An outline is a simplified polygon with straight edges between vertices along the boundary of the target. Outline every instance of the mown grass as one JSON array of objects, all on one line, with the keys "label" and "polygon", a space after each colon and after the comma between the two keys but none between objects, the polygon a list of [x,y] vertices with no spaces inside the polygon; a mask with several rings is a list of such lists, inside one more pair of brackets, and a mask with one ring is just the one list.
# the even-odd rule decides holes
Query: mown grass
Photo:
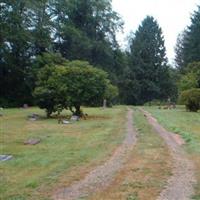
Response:
[{"label": "mown grass", "polygon": [[198,180],[198,182],[196,186],[196,193],[193,199],[200,200],[200,113],[188,112],[186,112],[185,108],[182,106],[178,106],[177,109],[172,110],[168,110],[158,109],[158,107],[153,106],[151,107],[145,107],[145,109],[151,113],[165,128],[173,132],[180,134],[185,141],[187,143],[183,146],[188,153],[196,165],[196,173]]},{"label": "mown grass", "polygon": [[163,188],[168,178],[171,174],[171,168],[172,162],[168,148],[163,140],[154,131],[147,121],[143,114],[136,108],[134,111],[134,124],[137,128],[138,131],[137,142],[132,152],[130,157],[124,167],[116,177],[114,181],[105,191],[95,194],[91,198],[91,200],[142,200],[154,200],[158,197],[160,192]]},{"label": "mown grass", "polygon": [[[84,173],[84,167],[88,169],[98,164],[109,156],[116,147],[123,139],[125,131],[126,107],[116,107],[103,110],[99,108],[84,108],[84,110],[89,116],[87,120],[82,120],[73,124],[65,125],[58,124],[57,119],[45,119],[45,112],[37,108],[21,109],[4,109],[4,116],[0,118],[1,127],[0,140],[1,150],[0,154],[9,154],[13,155],[13,159],[5,162],[0,162],[0,198],[3,200],[42,200],[49,199],[49,195],[57,185],[61,186],[81,177],[81,173]],[[37,138],[41,139],[41,143],[35,146],[27,145],[22,143],[29,138]],[[26,116],[32,113],[38,113],[42,118],[36,121],[28,121]],[[64,115],[68,114],[65,111]]]}]

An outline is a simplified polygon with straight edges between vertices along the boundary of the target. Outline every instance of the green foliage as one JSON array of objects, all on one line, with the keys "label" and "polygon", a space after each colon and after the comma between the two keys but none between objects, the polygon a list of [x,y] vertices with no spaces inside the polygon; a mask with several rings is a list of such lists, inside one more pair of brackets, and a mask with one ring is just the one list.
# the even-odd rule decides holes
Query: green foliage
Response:
[{"label": "green foliage", "polygon": [[179,83],[179,87],[180,91],[182,91],[187,90],[192,88],[196,88],[198,87],[198,83],[197,78],[195,73],[191,72],[181,77],[181,79]]},{"label": "green foliage", "polygon": [[38,55],[34,61],[34,63],[33,67],[37,69],[39,69],[45,66],[46,65],[61,65],[68,61],[62,57],[61,54],[57,53],[49,53],[45,52],[40,55]]},{"label": "green foliage", "polygon": [[113,46],[117,47],[116,37],[115,35],[117,31],[121,29],[123,23],[117,13],[112,10],[111,0],[104,0],[100,1],[92,0],[84,0],[86,1],[75,0],[63,1],[57,0],[55,6],[54,13],[59,17],[55,20],[55,24],[58,30],[55,36],[56,40],[55,49],[59,51],[62,55],[64,57],[71,60],[86,60],[95,66],[98,66],[105,70],[110,72],[114,62],[114,53]]},{"label": "green foliage", "polygon": [[199,5],[197,11],[194,12],[191,18],[191,25],[189,26],[180,34],[179,35],[177,39],[177,43],[175,49],[176,54],[175,59],[176,66],[179,71],[181,74],[185,74],[186,70],[187,70],[187,66],[191,63],[200,61],[200,53],[199,55],[200,49],[200,36],[199,38],[200,32],[200,7]]},{"label": "green foliage", "polygon": [[186,36],[184,40],[183,47],[183,57],[184,63],[183,67],[187,66],[190,63],[196,61],[200,61],[200,53],[199,55],[200,49],[200,36],[199,38],[200,32],[200,6],[198,6],[197,11],[194,12],[191,18],[191,24],[188,28],[186,32]]},{"label": "green foliage", "polygon": [[[119,49],[115,37],[117,31],[121,30],[122,26],[122,22],[117,13],[112,10],[111,0],[101,0],[103,1],[89,0],[82,1],[76,0],[53,0],[39,0],[35,1],[29,0],[20,0],[16,1],[10,0],[1,2],[0,7],[1,12],[0,19],[0,50],[0,77],[1,81],[0,86],[0,95],[3,106],[8,105],[18,106],[25,103],[32,104],[32,92],[35,85],[35,76],[40,68],[46,65],[54,64],[61,65],[65,62],[59,53],[66,59],[73,60],[86,60],[96,66],[109,72],[110,77],[115,79],[115,51]],[[57,52],[56,55],[52,52]]]},{"label": "green foliage", "polygon": [[175,65],[179,72],[182,73],[184,69],[184,43],[186,39],[187,35],[187,31],[185,30],[179,34],[177,38],[175,49]]},{"label": "green foliage", "polygon": [[130,40],[130,62],[129,66],[136,79],[138,83],[135,86],[138,93],[136,94],[137,98],[136,97],[137,101],[131,103],[137,103],[142,104],[149,101],[153,99],[165,99],[173,95],[173,89],[175,85],[173,83],[173,79],[171,78],[170,69],[167,64],[166,51],[164,44],[164,39],[162,33],[162,31],[157,22],[153,17],[147,16],[137,30]]},{"label": "green foliage", "polygon": [[[107,74],[103,71],[99,69],[95,68],[91,66],[86,62],[76,61],[72,61],[74,62],[69,62],[62,66],[46,66],[39,71],[38,77],[37,86],[34,92],[35,99],[40,108],[45,108],[47,111],[47,115],[50,116],[53,112],[60,111],[65,108],[69,108],[74,114],[81,115],[80,105],[96,105],[103,101],[104,94],[111,99],[116,95],[116,88],[112,86],[107,78]],[[109,96],[106,92],[108,90],[112,92]],[[74,112],[73,107],[76,107]]]},{"label": "green foliage", "polygon": [[197,89],[193,89],[187,90],[182,92],[180,96],[180,101],[179,99],[180,103],[181,103],[185,105],[187,110],[191,111],[196,112],[200,109],[200,90],[198,87]]},{"label": "green foliage", "polygon": [[115,102],[116,99],[119,93],[118,88],[115,86],[109,83],[108,82],[107,86],[104,96],[104,98],[108,101],[108,105],[109,103],[110,105]]},{"label": "green foliage", "polygon": [[29,63],[30,65],[31,37],[30,33],[28,30],[29,23],[28,12],[29,5],[26,0],[13,1],[9,0],[1,3],[0,6],[1,13],[0,18],[0,54],[0,89],[1,87],[0,94],[1,98],[3,98],[7,105],[12,105],[14,106],[22,104],[25,100],[28,104],[30,101],[29,97],[30,89],[25,81],[28,69]]},{"label": "green foliage", "polygon": [[194,88],[200,88],[200,62],[195,62],[188,64],[184,69],[184,74],[182,74],[180,80],[178,84],[180,92],[181,91],[182,91]]},{"label": "green foliage", "polygon": [[157,100],[156,99],[149,102],[147,102],[143,105],[146,106],[163,106],[167,104],[167,103],[168,102],[164,101]]}]

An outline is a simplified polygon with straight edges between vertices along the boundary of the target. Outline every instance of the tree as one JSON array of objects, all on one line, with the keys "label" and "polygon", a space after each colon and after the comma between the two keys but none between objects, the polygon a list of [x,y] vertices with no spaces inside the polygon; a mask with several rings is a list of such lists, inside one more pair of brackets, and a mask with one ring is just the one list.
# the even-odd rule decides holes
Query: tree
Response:
[{"label": "tree", "polygon": [[0,102],[1,106],[20,106],[25,103],[32,104],[32,91],[35,84],[35,75],[39,69],[43,67],[46,62],[58,62],[53,57],[53,53],[59,53],[67,59],[72,60],[78,59],[81,60],[86,60],[96,67],[106,70],[109,74],[109,77],[114,84],[118,78],[115,69],[116,65],[121,66],[115,63],[115,58],[118,56],[116,52],[120,51],[115,38],[116,32],[122,29],[122,22],[118,14],[112,10],[111,0],[103,0],[99,1],[93,0],[36,0],[20,0],[16,1],[10,0],[2,0],[0,4],[1,13],[0,16],[0,76],[1,81],[0,86]]},{"label": "tree", "polygon": [[46,108],[48,118],[53,112],[60,111],[65,108],[67,108],[71,110],[73,114],[81,116],[82,115],[81,108],[80,110],[81,105],[95,105],[101,103],[106,93],[108,87],[111,87],[109,81],[105,72],[99,69],[95,68],[91,66],[86,62],[76,61],[72,61],[74,62],[69,62],[62,66],[47,66],[41,69],[38,75],[37,87],[35,88],[34,95],[37,105],[41,108]]},{"label": "tree", "polygon": [[23,0],[16,1],[8,0],[0,3],[1,14],[0,15],[0,23],[1,27],[0,32],[0,80],[1,78],[0,86],[1,90],[0,94],[1,98],[0,99],[1,103],[5,106],[13,106],[19,105],[25,102],[27,103],[30,102],[29,96],[30,90],[27,84],[26,79],[27,72],[29,68],[30,64],[30,59],[32,55],[31,50],[31,36],[29,30],[29,24],[30,20],[29,13],[29,6],[27,1]]},{"label": "tree", "polygon": [[64,57],[70,60],[74,60],[78,59],[82,60],[86,60],[95,66],[97,66],[109,72],[113,66],[112,64],[114,60],[113,50],[117,47],[116,36],[116,32],[122,28],[122,22],[120,18],[117,13],[112,10],[111,0],[103,0],[99,1],[93,0],[86,0],[82,1],[78,0],[60,1],[57,0],[55,6],[55,14],[58,18],[55,18],[55,22],[57,29],[55,36],[55,49],[59,51],[62,55]]},{"label": "tree", "polygon": [[53,30],[53,24],[52,19],[53,15],[51,9],[51,2],[48,0],[38,0],[36,1],[32,1],[31,4],[32,15],[31,18],[31,32],[33,40],[33,47],[34,55],[41,55],[42,53],[50,51],[52,48],[53,44],[51,36],[51,34]]},{"label": "tree", "polygon": [[200,7],[199,5],[197,11],[194,12],[191,18],[191,25],[187,28],[186,35],[185,39],[184,40],[183,49],[183,53],[184,59],[183,57],[184,62],[184,66],[186,66],[190,63],[194,62],[195,61],[200,61],[200,36],[199,38],[200,32]]},{"label": "tree", "polygon": [[130,41],[130,69],[134,75],[136,80],[137,80],[140,87],[138,91],[137,97],[138,101],[137,103],[142,104],[148,101],[155,99],[165,99],[167,98],[172,94],[168,93],[172,90],[170,88],[174,86],[170,84],[172,80],[169,71],[169,67],[167,63],[166,50],[164,44],[164,39],[162,33],[162,31],[157,22],[153,17],[147,16],[139,27],[138,29],[132,37]]},{"label": "tree", "polygon": [[183,75],[182,75],[178,84],[179,86],[179,90],[182,91],[194,88],[200,88],[200,62],[194,62],[190,64],[185,67],[185,70]]},{"label": "tree", "polygon": [[175,49],[175,65],[179,72],[179,73],[183,73],[184,69],[184,53],[183,55],[184,47],[184,43],[187,35],[187,31],[185,29],[183,32],[178,35],[176,44]]},{"label": "tree", "polygon": [[108,105],[112,106],[113,103],[115,103],[116,98],[118,95],[119,94],[118,89],[117,87],[112,85],[113,84],[108,83],[105,91],[104,98],[108,101]]},{"label": "tree", "polygon": [[191,89],[183,91],[180,96],[179,101],[181,103],[185,104],[187,110],[194,112],[197,112],[200,108],[200,88],[193,88],[195,89]]}]

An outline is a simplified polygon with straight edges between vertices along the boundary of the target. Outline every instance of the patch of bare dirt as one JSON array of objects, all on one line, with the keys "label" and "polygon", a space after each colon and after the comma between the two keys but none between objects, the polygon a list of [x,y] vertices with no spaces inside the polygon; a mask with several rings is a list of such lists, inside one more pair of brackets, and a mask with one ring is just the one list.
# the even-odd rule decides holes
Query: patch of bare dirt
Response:
[{"label": "patch of bare dirt", "polygon": [[156,119],[152,117],[149,113],[141,109],[148,121],[153,127],[158,134],[164,139],[166,143],[169,147],[173,160],[174,165],[173,168],[172,175],[168,181],[167,185],[166,186],[161,193],[157,200],[187,200],[191,199],[191,198],[194,193],[194,185],[196,181],[194,174],[194,167],[193,162],[189,160],[187,155],[181,147],[180,145],[184,143],[181,137],[166,130],[158,123]]},{"label": "patch of bare dirt", "polygon": [[104,163],[104,164],[99,166],[94,169],[88,174],[85,177],[85,178],[72,184],[71,186],[58,190],[53,197],[54,200],[69,200],[87,197],[88,196],[95,192],[100,191],[109,186],[114,179],[117,172],[122,168],[128,157],[136,141],[136,131],[133,126],[133,113],[132,109],[128,109],[127,120],[127,132],[124,140],[121,146],[119,146],[109,160]]}]

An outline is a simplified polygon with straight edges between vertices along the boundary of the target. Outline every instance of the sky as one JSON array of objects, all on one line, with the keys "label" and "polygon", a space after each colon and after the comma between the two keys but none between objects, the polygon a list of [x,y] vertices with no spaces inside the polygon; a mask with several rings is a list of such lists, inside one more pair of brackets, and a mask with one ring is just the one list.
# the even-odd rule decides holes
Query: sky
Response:
[{"label": "sky", "polygon": [[167,51],[167,55],[170,63],[172,64],[175,55],[174,50],[175,45],[178,34],[184,30],[190,23],[190,18],[192,13],[197,9],[197,5],[200,5],[200,0],[112,0],[113,10],[118,12],[122,18],[124,22],[124,33],[117,33],[117,38],[119,43],[122,48],[125,48],[126,43],[126,39],[131,30],[132,31],[135,32],[143,19],[148,15],[152,16],[157,20],[159,24],[162,29],[165,40],[165,44]]}]

